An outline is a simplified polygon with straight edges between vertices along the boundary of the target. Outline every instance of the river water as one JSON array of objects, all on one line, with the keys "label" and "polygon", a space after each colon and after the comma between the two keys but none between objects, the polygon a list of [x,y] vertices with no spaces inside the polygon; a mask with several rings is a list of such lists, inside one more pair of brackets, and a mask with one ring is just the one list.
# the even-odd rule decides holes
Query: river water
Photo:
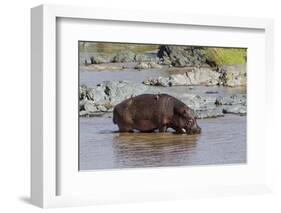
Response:
[{"label": "river water", "polygon": [[[172,166],[205,165],[216,164],[237,164],[246,163],[246,116],[232,115],[225,115],[224,117],[198,120],[198,124],[202,129],[201,135],[181,135],[173,134],[172,131],[165,133],[117,133],[117,126],[113,124],[111,114],[100,117],[80,117],[79,164],[80,170],[112,169],[125,168],[163,167]],[[118,72],[106,71],[98,72],[84,71],[80,72],[80,85],[94,86],[104,80],[129,80],[139,82],[148,77],[157,77],[160,73],[149,70],[140,72],[134,71],[126,71]],[[207,87],[171,87],[167,88],[161,88],[163,92],[167,91],[175,93],[183,92],[187,92],[206,95],[206,91],[214,91],[217,92],[209,95],[216,95],[245,94],[245,88]],[[161,71],[162,76],[166,74]]]},{"label": "river water", "polygon": [[198,122],[202,129],[202,134],[198,135],[178,135],[171,132],[165,133],[117,133],[117,126],[112,123],[112,118],[97,117],[91,118],[80,118],[80,170],[110,169],[123,168],[134,168],[170,166],[202,165],[215,164],[233,164],[246,162],[246,116],[242,117],[234,115],[229,115],[219,118],[199,120]]}]

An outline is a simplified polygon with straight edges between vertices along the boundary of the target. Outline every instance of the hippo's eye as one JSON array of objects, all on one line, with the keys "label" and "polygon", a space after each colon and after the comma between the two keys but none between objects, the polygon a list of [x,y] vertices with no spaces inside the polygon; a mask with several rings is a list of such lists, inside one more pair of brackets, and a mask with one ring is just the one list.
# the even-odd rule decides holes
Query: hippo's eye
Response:
[{"label": "hippo's eye", "polygon": [[183,114],[186,118],[188,115],[188,113],[185,109]]}]

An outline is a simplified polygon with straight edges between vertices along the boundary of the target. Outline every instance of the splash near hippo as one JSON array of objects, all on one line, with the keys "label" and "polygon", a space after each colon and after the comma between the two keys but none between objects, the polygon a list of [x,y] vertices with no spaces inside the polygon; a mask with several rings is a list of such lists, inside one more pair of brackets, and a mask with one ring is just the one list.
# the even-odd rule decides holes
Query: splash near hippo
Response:
[{"label": "splash near hippo", "polygon": [[198,125],[195,117],[191,109],[185,104],[172,96],[165,94],[143,94],[138,96],[127,99],[114,107],[113,114],[113,122],[117,124],[120,132],[133,132],[133,130],[137,130],[141,132],[154,132],[158,130],[160,132],[166,132],[168,128],[174,129],[176,133],[187,134],[201,134],[201,129]]}]

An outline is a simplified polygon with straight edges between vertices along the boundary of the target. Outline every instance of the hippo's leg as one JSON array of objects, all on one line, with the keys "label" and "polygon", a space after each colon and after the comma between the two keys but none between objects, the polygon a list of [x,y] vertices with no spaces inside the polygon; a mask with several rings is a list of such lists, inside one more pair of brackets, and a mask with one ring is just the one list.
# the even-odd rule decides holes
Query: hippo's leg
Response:
[{"label": "hippo's leg", "polygon": [[133,132],[133,128],[129,127],[131,126],[118,125],[119,129],[119,132]]},{"label": "hippo's leg", "polygon": [[119,129],[119,132],[134,132],[133,129],[125,128],[121,128],[123,129]]},{"label": "hippo's leg", "polygon": [[164,125],[159,128],[159,132],[166,132],[167,130],[167,126]]}]

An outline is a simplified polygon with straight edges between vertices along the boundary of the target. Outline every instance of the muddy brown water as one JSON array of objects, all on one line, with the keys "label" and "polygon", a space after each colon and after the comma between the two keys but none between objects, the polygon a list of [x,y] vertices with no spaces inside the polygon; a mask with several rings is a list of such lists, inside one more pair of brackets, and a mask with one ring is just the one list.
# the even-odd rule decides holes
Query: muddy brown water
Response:
[{"label": "muddy brown water", "polygon": [[161,167],[176,166],[200,165],[219,164],[237,164],[246,163],[246,116],[229,115],[219,118],[198,120],[198,122],[202,129],[202,134],[198,135],[181,135],[173,134],[172,131],[165,133],[120,133],[116,132],[117,126],[112,123],[112,118],[103,117],[85,118],[80,118],[80,170],[110,169],[125,168]]},{"label": "muddy brown water", "polygon": [[[87,118],[83,117],[80,118],[79,147],[79,165],[80,171],[85,171],[101,169],[135,168],[156,167],[182,166],[220,164],[237,164],[246,163],[246,116],[230,115],[225,115],[225,117],[208,119],[201,119],[197,121],[202,130],[202,134],[198,135],[181,135],[173,134],[171,129],[166,133],[117,133],[117,126],[113,124],[110,114],[108,116]],[[157,71],[145,70],[141,71],[131,70],[126,71],[106,71],[98,72],[84,71],[80,72],[80,85],[84,84],[90,87],[102,82],[104,80],[128,80],[138,82],[142,81],[148,77],[155,77],[168,75],[163,70]],[[200,86],[198,87],[190,87],[180,86],[176,87],[161,88],[161,92],[178,93],[186,93],[186,92],[212,96],[238,94],[246,94],[245,88],[209,87]],[[207,91],[216,91],[210,95]]]}]

